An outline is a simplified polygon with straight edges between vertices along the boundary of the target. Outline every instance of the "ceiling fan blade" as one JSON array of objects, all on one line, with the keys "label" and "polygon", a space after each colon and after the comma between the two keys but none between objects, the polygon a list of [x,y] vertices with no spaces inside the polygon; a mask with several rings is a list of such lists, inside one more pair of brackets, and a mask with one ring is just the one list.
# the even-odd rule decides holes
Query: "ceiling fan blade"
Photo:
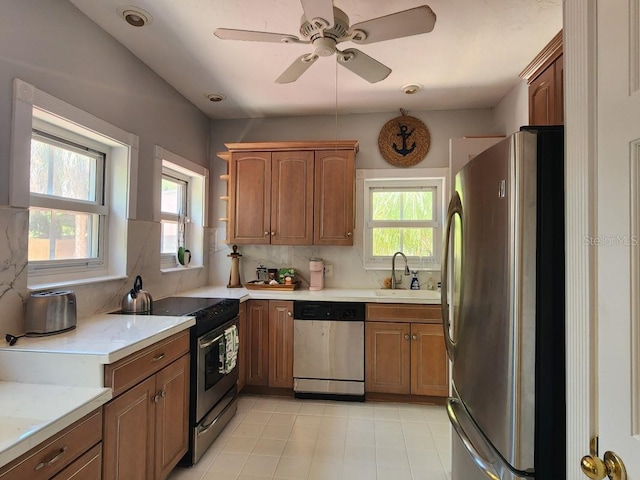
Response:
[{"label": "ceiling fan blade", "polygon": [[331,27],[334,23],[333,3],[332,0],[301,0],[302,5],[306,19],[311,23],[312,23],[315,18],[321,18],[327,21],[328,23],[327,27]]},{"label": "ceiling fan blade", "polygon": [[280,84],[291,83],[297,80],[319,57],[312,53],[310,54],[305,54],[297,58],[275,81],[275,82]]},{"label": "ceiling fan blade", "polygon": [[262,42],[289,43],[309,43],[311,42],[304,41],[293,35],[287,34],[264,32],[258,31],[240,30],[219,28],[214,31],[214,35],[220,39],[229,40],[257,41]]},{"label": "ceiling fan blade", "polygon": [[337,52],[337,61],[343,66],[371,83],[375,83],[384,79],[391,73],[391,69],[371,57],[356,49],[346,49],[341,52]]},{"label": "ceiling fan blade", "polygon": [[351,32],[358,30],[365,32],[365,39],[358,39],[357,35],[353,40],[355,44],[366,44],[431,32],[435,26],[436,16],[428,5],[423,5],[418,7],[388,15],[369,20],[356,24],[351,27]]}]

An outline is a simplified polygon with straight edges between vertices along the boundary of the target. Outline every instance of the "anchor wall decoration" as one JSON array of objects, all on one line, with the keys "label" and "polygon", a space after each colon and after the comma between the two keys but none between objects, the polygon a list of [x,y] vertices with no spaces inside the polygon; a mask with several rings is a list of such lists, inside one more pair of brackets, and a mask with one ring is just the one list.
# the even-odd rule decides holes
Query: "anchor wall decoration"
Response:
[{"label": "anchor wall decoration", "polygon": [[404,110],[400,109],[401,115],[387,122],[380,131],[378,142],[380,152],[387,162],[395,166],[406,167],[414,165],[423,160],[429,150],[430,142],[430,136],[429,131],[425,124],[420,120],[414,117],[406,115]]}]

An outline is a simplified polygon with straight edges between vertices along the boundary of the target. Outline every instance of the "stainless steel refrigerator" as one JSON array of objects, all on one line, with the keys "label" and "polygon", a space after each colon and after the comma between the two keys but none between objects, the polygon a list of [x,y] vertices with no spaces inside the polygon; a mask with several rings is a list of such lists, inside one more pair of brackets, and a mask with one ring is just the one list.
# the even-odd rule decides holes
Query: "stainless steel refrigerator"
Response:
[{"label": "stainless steel refrigerator", "polygon": [[562,127],[523,127],[521,131],[491,147],[473,159],[456,175],[447,217],[442,278],[443,325],[452,374],[452,393],[447,402],[447,411],[453,427],[452,480],[535,478],[539,480],[557,480],[565,477],[564,201],[564,133]]}]

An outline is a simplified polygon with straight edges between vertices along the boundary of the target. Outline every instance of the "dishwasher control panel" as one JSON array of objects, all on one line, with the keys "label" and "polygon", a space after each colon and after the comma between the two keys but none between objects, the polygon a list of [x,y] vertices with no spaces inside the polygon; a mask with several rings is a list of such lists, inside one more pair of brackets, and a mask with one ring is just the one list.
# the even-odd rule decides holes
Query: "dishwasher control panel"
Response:
[{"label": "dishwasher control panel", "polygon": [[304,301],[294,301],[294,320],[322,320],[345,321],[365,321],[365,304],[360,302],[326,302]]}]

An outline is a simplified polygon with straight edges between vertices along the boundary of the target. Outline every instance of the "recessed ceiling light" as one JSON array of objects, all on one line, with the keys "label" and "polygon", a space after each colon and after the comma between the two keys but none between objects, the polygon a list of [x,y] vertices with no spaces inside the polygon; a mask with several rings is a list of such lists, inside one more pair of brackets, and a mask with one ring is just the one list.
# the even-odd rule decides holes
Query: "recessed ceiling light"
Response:
[{"label": "recessed ceiling light", "polygon": [[146,11],[138,7],[134,6],[122,6],[117,9],[120,16],[130,25],[136,27],[142,27],[151,23],[153,19],[151,15]]},{"label": "recessed ceiling light", "polygon": [[414,94],[421,90],[422,86],[418,84],[407,84],[402,87],[402,91],[406,94]]},{"label": "recessed ceiling light", "polygon": [[226,97],[225,95],[218,93],[215,93],[207,95],[207,97],[211,102],[215,103],[223,101]]}]

